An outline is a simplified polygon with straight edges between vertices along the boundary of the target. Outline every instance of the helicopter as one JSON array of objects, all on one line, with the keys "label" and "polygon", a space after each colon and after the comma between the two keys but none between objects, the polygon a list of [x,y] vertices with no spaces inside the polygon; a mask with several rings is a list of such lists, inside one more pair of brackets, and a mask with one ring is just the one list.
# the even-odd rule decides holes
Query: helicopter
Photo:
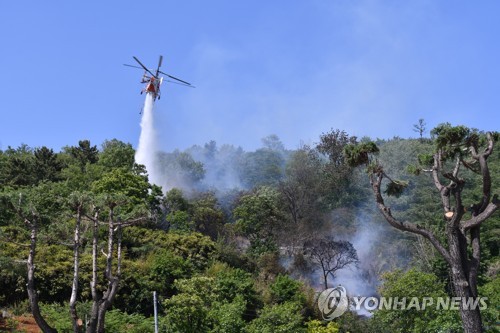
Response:
[{"label": "helicopter", "polygon": [[154,100],[160,99],[160,87],[163,82],[163,78],[158,75],[162,74],[176,81],[165,80],[165,81],[182,85],[193,88],[195,87],[189,83],[185,81],[168,74],[159,70],[162,64],[163,55],[160,55],[157,69],[154,74],[152,69],[148,69],[137,57],[133,56],[133,58],[140,66],[125,64],[123,65],[125,66],[142,69],[145,71],[141,80],[141,83],[146,83],[145,88],[141,90],[141,95],[145,92],[151,94]]}]

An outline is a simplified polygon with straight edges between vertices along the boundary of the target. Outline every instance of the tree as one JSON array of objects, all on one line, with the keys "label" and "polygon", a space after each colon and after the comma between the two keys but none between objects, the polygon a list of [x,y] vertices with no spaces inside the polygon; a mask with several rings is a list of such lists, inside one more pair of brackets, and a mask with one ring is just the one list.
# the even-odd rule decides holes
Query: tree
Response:
[{"label": "tree", "polygon": [[[499,138],[499,133],[481,133],[463,126],[452,127],[449,123],[440,125],[432,131],[436,150],[431,154],[419,156],[419,165],[409,167],[409,171],[417,175],[424,172],[431,173],[433,185],[438,191],[442,209],[441,215],[446,225],[441,234],[425,226],[422,221],[416,222],[402,221],[394,216],[390,208],[385,202],[382,192],[383,181],[387,181],[384,194],[391,196],[400,196],[409,183],[390,178],[385,172],[383,167],[373,155],[379,150],[373,142],[348,146],[345,150],[348,162],[352,166],[366,165],[375,199],[378,208],[389,224],[395,228],[424,237],[433,245],[446,262],[451,276],[454,295],[462,299],[460,313],[465,333],[479,332],[483,329],[479,307],[470,310],[463,304],[471,298],[478,299],[478,276],[481,259],[481,250],[480,231],[481,225],[496,212],[500,203],[497,196],[492,194],[492,183],[488,163],[488,159],[493,152],[494,144]],[[478,186],[480,195],[476,198],[464,196],[464,190],[468,188],[466,184],[470,187]],[[464,199],[474,203],[466,211]],[[479,180],[474,181],[473,174],[478,174]],[[467,184],[466,175],[471,182]]]},{"label": "tree", "polygon": [[213,193],[208,192],[199,196],[194,202],[192,206],[192,217],[194,224],[195,231],[197,231],[209,236],[213,239],[216,239],[222,229],[224,221],[224,215],[222,211],[218,206],[217,199]]},{"label": "tree", "polygon": [[238,333],[242,332],[246,324],[243,318],[246,308],[246,303],[242,297],[237,297],[232,302],[214,303],[208,314],[209,319],[213,322],[213,328],[209,331],[212,333]]},{"label": "tree", "polygon": [[[382,279],[382,284],[379,290],[380,296],[388,299],[392,298],[401,300],[405,298],[408,302],[412,298],[418,298],[427,297],[424,301],[417,306],[410,306],[411,301],[406,308],[396,310],[383,307],[375,312],[371,319],[372,325],[376,328],[376,332],[398,332],[402,333],[413,332],[424,332],[451,331],[455,332],[460,329],[460,325],[457,321],[459,316],[457,311],[453,311],[446,309],[437,309],[436,305],[439,298],[447,298],[444,285],[434,274],[421,272],[415,269],[411,269],[405,272],[398,270],[383,274]],[[423,307],[424,302],[431,305]]]},{"label": "tree", "polygon": [[305,328],[303,326],[303,319],[300,312],[301,306],[294,302],[285,302],[285,303],[274,305],[266,305],[260,312],[259,316],[250,323],[246,328],[245,332],[250,333],[272,333],[276,332],[289,333],[294,333],[305,332]]},{"label": "tree", "polygon": [[329,208],[333,209],[343,205],[351,205],[357,202],[356,191],[351,188],[354,183],[352,169],[345,161],[345,156],[344,147],[351,144],[355,144],[357,140],[356,136],[351,137],[344,131],[332,129],[329,133],[323,133],[320,137],[320,143],[317,143],[316,150],[327,157],[328,161],[323,167],[323,184],[325,195]]},{"label": "tree", "polygon": [[56,181],[60,180],[60,172],[62,169],[62,163],[58,159],[57,154],[54,153],[53,150],[45,147],[37,148],[34,151],[34,163],[33,167],[35,176],[38,182],[43,180]]},{"label": "tree", "polygon": [[252,152],[246,153],[242,160],[242,164],[240,167],[240,178],[243,184],[248,188],[252,188],[258,186],[276,184],[283,176],[283,171],[285,162],[282,153],[268,148],[262,148]]},{"label": "tree", "polygon": [[268,136],[261,139],[264,148],[278,152],[283,153],[284,153],[285,149],[284,145],[283,144],[277,135],[273,134]]},{"label": "tree", "polygon": [[277,229],[283,219],[283,215],[279,203],[279,194],[273,187],[264,186],[259,188],[253,193],[248,194],[241,197],[237,205],[233,211],[234,218],[236,219],[236,228],[244,234],[250,241],[250,252],[258,255],[265,252],[276,250],[276,240],[275,240]]},{"label": "tree", "polygon": [[191,261],[173,253],[171,250],[159,249],[150,257],[151,265],[149,275],[149,279],[151,286],[151,290],[155,290],[161,295],[168,296],[173,293],[173,284],[177,279],[188,278],[194,269]]},{"label": "tree", "polygon": [[419,119],[418,123],[413,125],[413,131],[419,133],[420,139],[421,142],[423,139],[423,134],[425,133],[426,129],[426,124],[424,120],[425,119]]},{"label": "tree", "polygon": [[307,239],[313,230],[317,230],[324,220],[324,210],[322,206],[322,201],[324,192],[323,185],[322,164],[317,152],[307,147],[303,147],[292,154],[285,168],[285,177],[279,184],[278,189],[280,193],[287,219],[287,223],[285,227],[281,229],[280,236],[281,246],[287,246],[290,253],[294,254],[300,249],[304,239]]},{"label": "tree", "polygon": [[178,332],[241,332],[245,323],[244,318],[248,316],[248,312],[255,313],[255,292],[251,275],[239,269],[234,269],[220,263],[216,263],[207,270],[207,275],[194,276],[188,279],[177,279],[174,284],[178,293],[165,301],[167,322],[171,330]]},{"label": "tree", "polygon": [[158,153],[158,160],[159,168],[164,175],[168,175],[167,179],[169,187],[174,187],[186,189],[190,189],[196,187],[205,175],[205,170],[203,164],[194,160],[190,153],[177,151],[176,149],[173,153],[166,153],[162,152]]},{"label": "tree", "polygon": [[484,324],[487,331],[495,332],[496,333],[500,332],[500,327],[497,326],[500,321],[500,314],[498,310],[498,304],[500,304],[500,276],[496,276],[493,280],[480,287],[480,294],[488,299],[488,308],[481,313]]},{"label": "tree", "polygon": [[40,193],[34,188],[28,201],[23,193],[19,193],[18,201],[12,200],[10,203],[12,208],[27,227],[30,233],[30,238],[29,245],[23,245],[29,249],[29,251],[26,263],[27,263],[27,290],[30,307],[34,318],[37,324],[44,333],[57,333],[57,330],[50,326],[42,315],[40,309],[37,286],[35,276],[36,265],[35,264],[37,249],[37,245],[39,234],[39,230],[44,219],[43,219],[37,206],[39,206]]},{"label": "tree", "polygon": [[306,298],[302,290],[302,283],[293,279],[286,275],[279,274],[274,281],[269,287],[272,300],[274,303],[279,304],[290,301],[299,303],[300,304],[305,304]]},{"label": "tree", "polygon": [[337,271],[358,262],[357,252],[356,251],[351,243],[347,241],[336,241],[332,238],[326,237],[324,238],[318,238],[307,241],[304,246],[304,251],[307,257],[309,257],[312,262],[320,266],[322,270],[324,286],[325,290],[328,289],[328,275],[333,279]]},{"label": "tree", "polygon": [[[143,215],[129,220],[122,221],[119,215],[119,206],[127,202],[127,197],[119,194],[112,195],[108,194],[97,200],[97,204],[93,204],[93,216],[86,215],[93,222],[92,235],[92,277],[91,284],[92,306],[87,333],[92,333],[96,332],[101,333],[105,332],[105,317],[106,313],[110,308],[118,291],[119,285],[121,279],[123,254],[122,249],[122,228],[147,220]],[[99,253],[98,249],[99,225],[103,223],[101,217],[101,210],[107,210],[107,227],[107,253],[102,248],[101,251],[105,258],[105,269],[104,273],[105,281],[105,289],[102,293],[98,288],[98,257]],[[114,267],[113,261],[114,257],[116,261],[116,266]]]},{"label": "tree", "polygon": [[91,146],[90,140],[80,140],[78,146],[68,147],[67,146],[66,150],[77,163],[81,170],[83,172],[87,163],[92,164],[96,163],[99,158],[98,154],[98,150],[96,146]]},{"label": "tree", "polygon": [[125,143],[121,141],[116,139],[107,140],[102,143],[102,150],[99,155],[99,159],[98,163],[104,166],[109,169],[116,168],[125,168],[131,170],[134,163],[134,157],[135,151],[130,143]]},{"label": "tree", "polygon": [[165,301],[165,307],[167,310],[166,319],[169,331],[176,332],[195,333],[206,332],[210,329],[207,321],[208,311],[206,306],[201,297],[196,294],[180,293]]},{"label": "tree", "polygon": [[339,326],[336,322],[332,321],[331,321],[326,324],[325,324],[320,321],[316,319],[312,320],[311,320],[306,323],[307,329],[307,333],[338,333],[339,331]]},{"label": "tree", "polygon": [[34,163],[33,150],[26,145],[22,145],[15,149],[10,147],[4,152],[3,174],[0,178],[4,184],[18,186],[35,185],[36,181],[34,175]]}]

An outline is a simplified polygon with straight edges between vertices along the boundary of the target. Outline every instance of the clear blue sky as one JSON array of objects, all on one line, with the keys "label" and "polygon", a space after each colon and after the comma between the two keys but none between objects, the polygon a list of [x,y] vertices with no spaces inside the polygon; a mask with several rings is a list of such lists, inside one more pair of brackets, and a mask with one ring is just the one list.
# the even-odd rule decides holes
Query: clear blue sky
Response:
[{"label": "clear blue sky", "polygon": [[150,66],[154,66],[160,53],[164,56],[164,71],[193,83],[197,88],[191,89],[172,84],[163,84],[162,98],[155,106],[163,149],[183,148],[215,139],[219,144],[230,143],[250,150],[260,146],[260,138],[276,133],[288,148],[296,148],[302,143],[316,143],[320,134],[332,128],[344,129],[352,135],[384,138],[416,136],[411,126],[423,117],[429,128],[446,121],[487,130],[500,130],[500,1],[461,1],[417,0],[401,1],[349,0],[201,1],[0,1],[0,113],[0,147],[4,149],[24,143],[34,147],[45,145],[58,150],[65,145],[74,145],[82,138],[99,145],[106,139],[115,138],[138,145],[140,112],[144,97],[139,94],[141,71],[121,65],[133,62],[133,54]]}]

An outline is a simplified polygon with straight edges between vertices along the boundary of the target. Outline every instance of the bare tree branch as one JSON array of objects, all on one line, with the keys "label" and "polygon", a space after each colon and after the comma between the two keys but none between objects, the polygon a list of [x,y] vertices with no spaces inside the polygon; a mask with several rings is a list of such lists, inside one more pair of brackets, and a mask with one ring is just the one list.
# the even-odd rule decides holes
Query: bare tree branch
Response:
[{"label": "bare tree branch", "polygon": [[397,229],[409,232],[420,235],[428,239],[436,249],[443,257],[448,263],[451,263],[451,258],[449,253],[439,241],[433,233],[422,226],[418,224],[414,224],[409,222],[405,222],[399,221],[393,217],[390,208],[385,205],[384,200],[381,194],[381,184],[384,176],[383,172],[379,172],[376,176],[373,174],[370,175],[370,182],[372,186],[373,191],[375,195],[376,202],[379,209],[382,213],[385,218],[388,222],[390,224]]}]

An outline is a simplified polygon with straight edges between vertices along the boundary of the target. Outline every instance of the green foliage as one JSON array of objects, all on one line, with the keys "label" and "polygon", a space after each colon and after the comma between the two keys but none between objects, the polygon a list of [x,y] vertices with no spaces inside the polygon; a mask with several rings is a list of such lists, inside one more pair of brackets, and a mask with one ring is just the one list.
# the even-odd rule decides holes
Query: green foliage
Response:
[{"label": "green foliage", "polygon": [[194,224],[188,211],[174,211],[169,213],[166,217],[166,221],[168,224],[168,228],[173,231],[178,232],[184,232],[186,233],[194,231]]},{"label": "green foliage", "polygon": [[190,205],[187,199],[185,199],[183,195],[182,190],[175,188],[173,188],[166,193],[164,203],[165,209],[167,213],[178,211],[187,211],[190,209]]},{"label": "green foliage", "polygon": [[181,293],[174,296],[164,302],[164,306],[166,310],[166,321],[169,333],[170,332],[197,333],[209,331],[209,324],[207,319],[208,315],[208,310],[205,303],[200,296],[195,294]]},{"label": "green foliage", "polygon": [[70,332],[73,330],[71,320],[70,314],[68,308],[63,306],[59,304],[54,303],[52,304],[41,304],[41,312],[42,314],[49,324],[60,332]]},{"label": "green foliage", "polygon": [[101,178],[105,171],[103,166],[98,164],[86,164],[83,169],[79,165],[75,164],[70,164],[61,171],[61,177],[65,180],[66,186],[70,189],[74,191],[81,191],[90,190],[93,183]]},{"label": "green foliage", "polygon": [[469,136],[471,132],[470,129],[464,126],[453,126],[449,123],[443,123],[434,128],[431,132],[431,134],[434,138],[438,149],[444,148],[448,146],[450,147],[457,148],[464,143],[465,139]]},{"label": "green foliage", "polygon": [[335,322],[339,328],[339,332],[361,332],[380,333],[384,333],[389,332],[387,328],[383,327],[379,330],[375,325],[371,325],[369,320],[365,317],[359,316],[356,312],[352,311],[346,311],[343,315],[335,319]]},{"label": "green foliage", "polygon": [[[128,313],[139,313],[146,316],[153,316],[153,308],[152,295],[153,291],[166,294],[173,285],[165,285],[161,284],[162,276],[153,276],[151,273],[151,260],[130,260],[128,254],[122,261],[122,274],[118,292],[113,303],[113,308]],[[91,263],[86,260],[92,260],[90,256],[84,256],[84,262],[82,265],[83,272],[80,285],[82,289],[82,299],[90,299],[91,295],[90,290],[87,286],[87,282],[91,278],[87,274],[91,273]]]},{"label": "green foliage", "polygon": [[400,197],[404,190],[408,187],[409,183],[410,182],[398,180],[394,180],[387,183],[386,189],[385,189],[384,193],[390,196]]},{"label": "green foliage", "polygon": [[420,167],[413,165],[408,165],[407,167],[407,171],[408,173],[416,176],[420,175],[421,171],[422,171]]},{"label": "green foliage", "polygon": [[216,299],[217,295],[215,282],[215,278],[199,275],[201,276],[193,276],[189,278],[185,279],[175,280],[175,288],[178,290],[179,294],[185,293],[191,295],[197,295],[202,300],[206,307],[209,307]]},{"label": "green foliage", "polygon": [[329,202],[334,201],[345,192],[338,190],[342,187],[337,185],[338,183],[337,172],[328,173],[325,178],[324,166],[317,152],[307,148],[303,148],[292,153],[286,165],[285,176],[278,188],[280,192],[282,204],[286,210],[287,218],[294,227],[316,226],[322,223],[322,214],[324,213],[326,204],[319,197],[329,196]]},{"label": "green foliage", "polygon": [[[435,332],[438,330],[460,330],[461,326],[458,311],[446,310],[438,309],[434,306],[428,306],[423,309],[418,309],[415,307],[408,308],[403,310],[399,309],[389,309],[383,308],[375,312],[372,320],[375,327],[380,327],[381,331],[385,332],[389,331],[396,332]],[[411,269],[406,272],[400,271],[395,271],[387,273],[383,275],[383,283],[380,289],[380,293],[381,297],[398,297],[400,300],[404,298],[409,301],[412,297],[418,297],[421,301],[423,297],[430,297],[434,305],[437,304],[437,297],[448,297],[444,289],[444,285],[435,275],[428,273],[424,273],[414,269]]]},{"label": "green foliage", "polygon": [[242,297],[247,305],[246,317],[250,317],[254,315],[257,308],[260,304],[259,296],[256,291],[252,275],[238,268],[233,268],[224,263],[216,262],[206,270],[206,276],[213,278],[213,286],[215,294],[215,301],[222,303],[231,303],[238,297]]},{"label": "green foliage", "polygon": [[39,293],[42,300],[56,301],[61,302],[68,299],[71,293],[71,284],[67,281],[71,281],[72,273],[72,252],[69,248],[58,245],[41,245],[38,247],[37,260],[37,271],[36,280]]},{"label": "green foliage", "polygon": [[196,270],[202,270],[208,266],[212,260],[216,259],[214,255],[215,253],[215,243],[210,238],[199,233],[192,233],[185,235],[172,233],[168,235],[166,241],[163,246],[172,250],[172,252],[191,262]]},{"label": "green foliage", "polygon": [[215,243],[208,237],[196,232],[187,234],[177,233],[169,233],[162,230],[152,230],[147,228],[135,226],[132,226],[125,229],[123,233],[123,246],[127,248],[135,257],[139,257],[147,255],[151,252],[163,249],[190,262],[193,266],[194,272],[199,272],[203,270],[210,264],[212,260],[216,260],[216,250]]},{"label": "green foliage", "polygon": [[355,167],[369,164],[370,160],[370,154],[375,154],[379,152],[379,148],[377,146],[374,142],[368,141],[370,142],[364,142],[357,144],[350,144],[345,146],[343,151],[347,162],[351,167]]},{"label": "green foliage", "polygon": [[77,146],[65,147],[65,151],[72,157],[73,163],[77,165],[83,173],[87,164],[93,164],[97,162],[99,158],[99,154],[98,150],[96,146],[91,146],[90,140],[80,140]]},{"label": "green foliage", "polygon": [[[119,332],[142,333],[148,333],[153,331],[154,323],[153,318],[146,318],[140,314],[128,314],[115,309],[106,312],[105,323],[105,328],[107,332]],[[67,304],[57,304],[41,304],[42,313],[48,322],[56,329],[60,332],[73,332],[72,324]],[[83,321],[84,315],[89,313],[90,306],[89,303],[85,303],[77,305],[77,311]]]},{"label": "green foliage", "polygon": [[245,332],[250,333],[295,333],[306,332],[306,331],[303,325],[303,319],[300,312],[301,308],[299,304],[292,302],[285,302],[285,303],[274,305],[266,305],[260,312],[258,317],[251,322],[246,328]]},{"label": "green foliage", "polygon": [[62,164],[58,158],[57,154],[54,153],[53,150],[46,147],[43,147],[34,149],[34,166],[33,164],[34,174],[37,182],[44,181],[56,181],[60,180],[60,172],[62,169]]},{"label": "green foliage", "polygon": [[[357,145],[357,138],[349,136],[345,131],[335,130],[331,130],[329,133],[323,133],[320,137],[320,143],[316,146],[316,150],[308,154],[314,163],[317,158],[315,154],[319,153],[327,156],[327,161],[321,160],[321,166],[314,168],[319,169],[321,180],[317,188],[313,187],[313,197],[320,197],[319,201],[323,208],[334,209],[339,207],[352,206],[357,205],[364,195],[362,188],[357,183],[354,178],[356,176],[355,171],[347,161],[346,151],[352,146]],[[317,174],[318,170],[310,170],[311,175]]]},{"label": "green foliage", "polygon": [[258,186],[276,184],[283,176],[285,162],[282,156],[282,153],[268,148],[263,148],[246,154],[243,159],[240,172],[242,181],[246,187],[251,188]]},{"label": "green foliage", "polygon": [[121,168],[116,168],[111,171],[104,174],[101,178],[92,184],[92,192],[99,194],[112,194],[114,195],[121,194],[134,203],[137,204],[143,203],[147,197],[150,186],[147,180],[147,178],[142,175],[138,175]]},{"label": "green foliage", "polygon": [[327,323],[322,322],[318,320],[314,319],[315,320],[311,320],[306,323],[307,329],[306,333],[338,333],[339,331],[339,326],[336,322],[330,321]]},{"label": "green foliage", "polygon": [[272,301],[277,304],[281,304],[285,302],[296,302],[300,304],[305,304],[305,295],[301,292],[302,284],[286,275],[278,275],[273,283],[269,287],[271,294]]},{"label": "green foliage", "polygon": [[173,289],[173,284],[176,279],[186,278],[190,276],[194,269],[192,264],[189,259],[185,259],[181,256],[177,255],[166,249],[161,249],[152,255],[148,261],[150,262],[149,280],[151,284],[151,290],[155,290],[162,294],[171,294]]},{"label": "green foliage", "polygon": [[16,263],[12,258],[8,257],[0,256],[0,307],[4,307],[20,301],[25,297],[25,278],[26,267],[24,264]]},{"label": "green foliage", "polygon": [[254,310],[258,303],[257,296],[254,286],[254,282],[251,275],[241,269],[236,268],[231,268],[227,266],[223,266],[223,268],[214,273],[215,281],[215,286],[217,293],[217,300],[223,302],[232,302],[240,295],[248,305],[250,311]]},{"label": "green foliage", "polygon": [[[375,143],[365,138],[359,143],[344,132],[337,131],[324,136],[316,149],[306,147],[288,152],[275,136],[264,139],[264,148],[248,153],[230,146],[218,148],[214,142],[185,153],[160,154],[160,161],[174,179],[177,175],[188,196],[174,188],[162,196],[161,189],[149,184],[144,167],[133,163],[134,150],[131,145],[117,140],[105,141],[100,152],[86,140],[57,154],[45,147],[32,149],[26,145],[0,153],[0,305],[27,304],[25,286],[27,248],[17,245],[29,241],[29,231],[12,207],[39,217],[39,240],[36,258],[36,278],[40,300],[62,304],[43,305],[43,312],[61,332],[72,331],[67,303],[71,291],[72,255],[71,243],[74,224],[74,214],[68,201],[74,192],[86,193],[94,204],[100,203],[102,197],[127,202],[115,212],[119,218],[150,212],[163,223],[127,227],[123,231],[122,277],[118,294],[106,318],[106,332],[151,332],[153,327],[151,294],[154,289],[163,301],[165,314],[161,320],[163,327],[175,332],[420,332],[459,329],[457,314],[453,312],[423,311],[377,311],[372,320],[362,319],[349,311],[333,322],[323,323],[315,319],[316,301],[307,283],[290,278],[300,274],[293,265],[287,272],[281,265],[283,257],[279,250],[290,244],[303,244],[307,231],[321,232],[326,220],[337,235],[352,235],[360,227],[354,206],[365,209],[363,216],[377,224],[382,220],[365,203],[367,195],[359,188],[368,188],[366,177],[350,166],[367,162],[371,172],[385,172],[399,180],[390,184],[386,194],[397,194],[386,201],[405,220],[421,222],[434,231],[444,228],[441,209],[422,177],[410,180],[403,171],[406,164],[413,164],[413,173],[417,174],[433,165],[431,140],[405,140],[396,138]],[[378,272],[396,265],[417,265],[437,274],[397,272],[387,275],[381,293],[385,296],[411,295],[436,297],[446,294],[443,285],[449,278],[446,263],[429,250],[427,257],[414,250],[414,238],[395,239],[393,233],[382,228],[373,246],[366,274],[376,281]],[[500,217],[496,212],[481,229],[482,261],[480,295],[490,297],[489,308],[482,313],[484,323],[491,331],[499,316],[493,304],[498,304],[498,242]],[[90,297],[91,251],[89,222],[83,219],[78,308],[80,317],[88,314]],[[465,156],[464,144],[484,145],[484,133],[470,130],[444,128],[434,133],[444,138],[441,144]],[[246,186],[265,185],[245,192],[195,192],[209,183],[204,177],[218,177],[213,167],[222,174],[226,172]],[[464,187],[472,192],[463,198],[465,207],[481,198],[481,188],[474,189],[469,185],[478,179],[471,171],[464,175],[473,180]],[[488,159],[493,185],[500,181],[500,154],[496,151]],[[104,265],[104,256],[99,256],[100,273]],[[100,218],[106,218],[106,210],[102,209]],[[99,241],[99,248],[105,247],[105,241]],[[197,161],[203,155],[203,164]]]},{"label": "green foliage", "polygon": [[217,202],[215,195],[210,192],[201,195],[195,199],[192,205],[192,218],[195,230],[211,237],[212,239],[216,239],[222,229],[224,222],[224,215]]},{"label": "green foliage", "polygon": [[322,154],[327,155],[331,163],[336,166],[340,166],[344,164],[345,154],[344,148],[349,145],[354,145],[358,142],[356,137],[350,137],[345,131],[337,130],[332,129],[329,133],[322,133],[320,136],[320,142],[315,148]]},{"label": "green foliage", "polygon": [[22,145],[16,149],[9,147],[3,155],[2,175],[1,179],[3,184],[9,185],[20,186],[32,185],[35,184],[35,180],[33,172],[34,170],[34,159],[32,149],[26,145]]},{"label": "green foliage", "polygon": [[106,331],[113,332],[141,333],[151,333],[154,329],[154,318],[150,317],[146,318],[142,315],[138,313],[128,314],[115,309],[106,312],[105,325]]},{"label": "green foliage", "polygon": [[116,139],[110,140],[105,140],[102,145],[102,150],[99,156],[98,163],[103,166],[108,170],[116,168],[124,168],[128,170],[132,169],[134,162],[134,157],[135,151],[130,143],[125,143]]},{"label": "green foliage", "polygon": [[[36,217],[40,227],[48,227],[53,219],[59,218],[64,210],[64,197],[69,196],[68,188],[61,183],[43,182],[36,186],[23,188],[16,191],[9,191],[2,193],[3,199],[7,204],[7,208],[13,212],[17,210],[25,216]],[[13,219],[10,222],[19,222],[18,217]]]},{"label": "green foliage", "polygon": [[238,295],[232,302],[214,303],[210,309],[208,316],[208,320],[212,322],[213,328],[209,331],[212,333],[241,333],[246,325],[246,321],[243,319],[247,305],[243,297]]},{"label": "green foliage", "polygon": [[[255,291],[253,287],[253,282],[250,275],[238,269],[232,269],[225,265],[217,264],[210,269],[208,276],[195,276],[188,279],[175,280],[175,287],[179,292],[165,302],[168,326],[175,331],[184,332],[200,332],[240,332],[245,323],[244,319],[249,311],[252,311],[251,304],[255,303]],[[181,313],[186,313],[188,318],[179,319]],[[194,320],[193,327],[188,328],[192,320]]]},{"label": "green foliage", "polygon": [[496,276],[493,280],[487,283],[479,288],[479,295],[482,297],[487,297],[487,309],[481,311],[482,318],[484,327],[487,328],[488,332],[496,333],[500,332],[500,327],[497,325],[500,321],[499,307],[500,303],[500,276]]},{"label": "green foliage", "polygon": [[432,154],[418,154],[417,156],[419,164],[425,167],[431,167],[434,163],[434,158]]},{"label": "green foliage", "polygon": [[254,192],[241,197],[236,207],[233,211],[233,215],[236,220],[236,225],[237,229],[250,239],[251,245],[250,250],[252,254],[257,255],[266,252],[275,250],[274,235],[276,230],[283,218],[283,214],[279,205],[279,193],[272,187],[265,186],[259,188]]},{"label": "green foliage", "polygon": [[203,178],[205,174],[205,171],[202,163],[195,161],[189,153],[176,150],[171,153],[159,153],[157,159],[158,157],[159,168],[169,175],[169,179],[171,180],[171,185],[182,188],[184,187],[191,188],[195,187]]}]

